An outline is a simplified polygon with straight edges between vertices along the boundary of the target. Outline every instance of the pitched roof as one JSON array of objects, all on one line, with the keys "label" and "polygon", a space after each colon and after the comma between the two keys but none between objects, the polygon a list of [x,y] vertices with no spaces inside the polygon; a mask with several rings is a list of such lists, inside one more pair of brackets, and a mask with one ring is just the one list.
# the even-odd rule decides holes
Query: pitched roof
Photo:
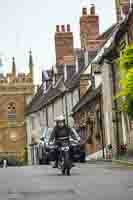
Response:
[{"label": "pitched roof", "polygon": [[114,30],[117,25],[117,23],[116,23],[111,26],[105,31],[101,34],[99,35],[101,36],[98,36],[97,40],[107,40]]},{"label": "pitched roof", "polygon": [[116,26],[114,30],[110,36],[107,41],[104,45],[100,50],[99,53],[96,58],[94,62],[97,63],[101,63],[103,59],[107,57],[110,53],[111,52],[116,48],[116,44],[118,43],[120,37],[127,31],[126,27],[128,26],[128,21],[129,21],[131,16],[133,16],[133,8],[129,13],[129,15],[123,20],[118,24]]},{"label": "pitched roof", "polygon": [[80,79],[80,73],[75,73],[70,80],[69,80],[65,82],[65,86],[70,90],[72,90],[77,87],[79,87]]},{"label": "pitched roof", "polygon": [[[82,67],[80,68],[78,73],[73,73],[74,71],[73,67],[71,65],[71,69],[69,73],[71,78],[64,83],[63,82],[63,76],[62,78],[63,71],[63,67],[65,66],[60,65],[58,66],[56,66],[59,74],[61,75],[61,78],[58,83],[56,87],[54,88],[50,87],[48,91],[44,95],[42,85],[41,86],[37,93],[34,97],[31,103],[27,106],[26,113],[27,114],[33,113],[36,112],[47,105],[48,104],[53,101],[53,100],[61,95],[62,95],[62,93],[58,86],[61,82],[70,90],[72,90],[78,86],[79,86],[80,82],[80,75],[86,68],[87,67]],[[116,24],[114,24],[96,39],[107,39],[109,36],[114,30],[116,26]],[[88,52],[89,62],[91,62],[93,58],[97,55],[97,51],[90,51]],[[79,59],[83,53],[83,50],[81,49],[75,49],[76,54],[79,54]],[[50,76],[51,76],[52,70],[47,70],[47,74]],[[83,63],[83,62],[84,61],[80,62]]]},{"label": "pitched roof", "polygon": [[33,98],[32,102],[27,106],[26,111],[26,115],[28,115],[36,112],[40,110],[56,98],[60,96],[61,94],[62,96],[62,91],[58,88],[59,84],[63,81],[63,78],[60,78],[60,79],[56,85],[55,87],[50,87],[46,93],[44,93],[46,94],[42,93],[39,95]]},{"label": "pitched roof", "polygon": [[81,97],[81,98],[77,104],[76,104],[72,110],[72,112],[73,114],[80,111],[84,106],[92,101],[93,101],[93,99],[97,97],[97,94],[98,96],[101,92],[102,88],[101,84],[99,87],[95,89],[91,88],[89,88],[85,95]]}]

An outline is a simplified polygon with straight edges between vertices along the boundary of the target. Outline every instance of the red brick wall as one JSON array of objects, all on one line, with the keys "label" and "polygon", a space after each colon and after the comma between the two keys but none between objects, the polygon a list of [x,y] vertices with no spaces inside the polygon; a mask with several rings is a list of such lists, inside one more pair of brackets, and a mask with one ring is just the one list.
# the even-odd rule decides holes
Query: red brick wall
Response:
[{"label": "red brick wall", "polygon": [[55,45],[56,59],[56,63],[59,64],[63,64],[64,62],[64,56],[73,56],[74,54],[73,36],[73,34],[70,29],[70,24],[69,26],[68,24],[66,29],[64,25],[61,26],[61,28],[58,24],[56,27],[55,40]]},{"label": "red brick wall", "polygon": [[[89,45],[89,40],[96,40],[96,39],[99,35],[99,15],[98,17],[95,13],[95,8],[93,5],[90,10],[90,12],[88,15],[87,8],[83,8],[82,11],[82,16],[80,18],[80,32],[81,44],[81,48],[86,48],[84,47],[90,48]],[[92,45],[91,43],[90,45]]]}]

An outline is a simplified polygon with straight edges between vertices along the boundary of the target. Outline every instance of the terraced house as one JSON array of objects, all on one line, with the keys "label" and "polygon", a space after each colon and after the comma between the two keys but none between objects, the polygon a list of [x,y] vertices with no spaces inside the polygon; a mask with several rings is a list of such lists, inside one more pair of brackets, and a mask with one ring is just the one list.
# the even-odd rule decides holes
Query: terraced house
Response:
[{"label": "terraced house", "polygon": [[108,157],[107,153],[111,147],[112,153],[113,158],[117,156],[120,159],[124,155],[122,149],[124,145],[127,145],[129,154],[131,154],[133,148],[132,137],[133,133],[131,123],[132,123],[128,116],[126,112],[120,111],[120,100],[115,98],[118,94],[120,90],[119,75],[118,65],[117,67],[116,61],[120,56],[125,48],[130,44],[132,44],[133,40],[132,36],[133,34],[132,19],[133,21],[133,12],[132,8],[124,16],[122,20],[115,24],[107,40],[99,50],[96,56],[89,65],[85,68],[81,74],[81,80],[88,75],[91,77],[91,81],[89,87],[86,87],[86,91],[78,103],[73,109],[73,116],[75,123],[82,131],[88,135],[88,139],[86,145],[87,150],[88,154],[97,152],[101,150],[102,155],[105,159]]},{"label": "terraced house", "polygon": [[[73,34],[71,31],[70,25],[64,26],[56,25],[55,40],[56,64],[51,70],[43,71],[43,80],[42,84],[35,95],[30,103],[27,108],[27,122],[28,144],[31,145],[31,149],[29,148],[29,163],[33,160],[31,157],[31,150],[32,148],[32,158],[36,153],[36,149],[34,148],[39,141],[40,136],[42,128],[47,127],[53,127],[56,116],[63,114],[66,116],[66,120],[70,127],[74,127],[75,125],[72,115],[72,110],[74,106],[78,103],[80,99],[86,92],[87,88],[90,88],[91,81],[89,73],[83,76],[80,76],[84,70],[94,58],[96,56],[99,49],[106,41],[115,28],[115,25],[111,26],[108,30],[101,34],[100,35],[99,28],[99,17],[96,13],[94,5],[91,5],[90,12],[87,11],[87,7],[82,9],[82,14],[80,18],[80,27],[81,45],[82,49],[74,49],[73,40]],[[81,136],[82,140],[83,148],[86,143],[88,136],[87,132],[81,131]],[[37,163],[37,160],[34,162]]]}]

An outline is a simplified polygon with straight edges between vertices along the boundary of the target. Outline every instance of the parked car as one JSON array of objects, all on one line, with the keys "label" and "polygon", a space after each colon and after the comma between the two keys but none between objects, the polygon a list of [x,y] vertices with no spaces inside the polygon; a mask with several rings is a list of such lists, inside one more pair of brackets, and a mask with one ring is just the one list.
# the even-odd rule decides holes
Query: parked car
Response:
[{"label": "parked car", "polygon": [[40,141],[38,145],[38,154],[39,164],[49,164],[49,157],[48,153],[49,155],[49,150],[50,150],[48,145],[49,139],[53,129],[51,128],[44,128],[40,131],[42,132],[41,134]]},{"label": "parked car", "polygon": [[[51,151],[51,149],[49,145],[49,141],[51,134],[53,130],[53,128],[44,128],[43,133],[40,139],[42,142],[43,140],[43,148],[44,146],[43,153],[43,157],[40,161],[40,164],[48,164],[50,160],[54,160],[54,158],[51,158],[51,155],[54,155],[50,153]],[[85,152],[81,150],[80,145],[80,144],[73,142],[75,141],[71,138],[70,137],[70,141],[72,148],[72,157],[74,162],[85,162]],[[73,131],[78,141],[79,140],[80,140],[79,134],[78,134],[74,128],[72,128]]]},{"label": "parked car", "polygon": [[[85,154],[85,151],[82,150],[80,144],[75,143],[73,139],[71,138],[70,137],[70,141],[72,145],[72,149],[73,161],[76,162],[85,162],[85,156],[86,158]],[[72,130],[74,133],[77,139],[80,140],[80,137],[76,130],[73,128],[72,129]]]}]

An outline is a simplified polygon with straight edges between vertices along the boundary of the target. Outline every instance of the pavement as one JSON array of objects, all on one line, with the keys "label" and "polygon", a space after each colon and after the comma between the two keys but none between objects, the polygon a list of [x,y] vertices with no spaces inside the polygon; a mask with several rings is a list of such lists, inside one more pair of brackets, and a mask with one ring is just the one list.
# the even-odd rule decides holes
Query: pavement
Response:
[{"label": "pavement", "polygon": [[107,200],[133,200],[133,170],[125,166],[118,165],[114,165],[110,163],[102,163],[97,164],[76,164],[76,168],[73,168],[72,173],[70,177],[62,176],[58,169],[52,169],[51,166],[32,166],[28,167],[0,168],[0,200],[47,200],[76,200]]},{"label": "pavement", "polygon": [[113,160],[112,162],[115,164],[119,164],[128,166],[129,167],[133,167],[133,160]]}]

